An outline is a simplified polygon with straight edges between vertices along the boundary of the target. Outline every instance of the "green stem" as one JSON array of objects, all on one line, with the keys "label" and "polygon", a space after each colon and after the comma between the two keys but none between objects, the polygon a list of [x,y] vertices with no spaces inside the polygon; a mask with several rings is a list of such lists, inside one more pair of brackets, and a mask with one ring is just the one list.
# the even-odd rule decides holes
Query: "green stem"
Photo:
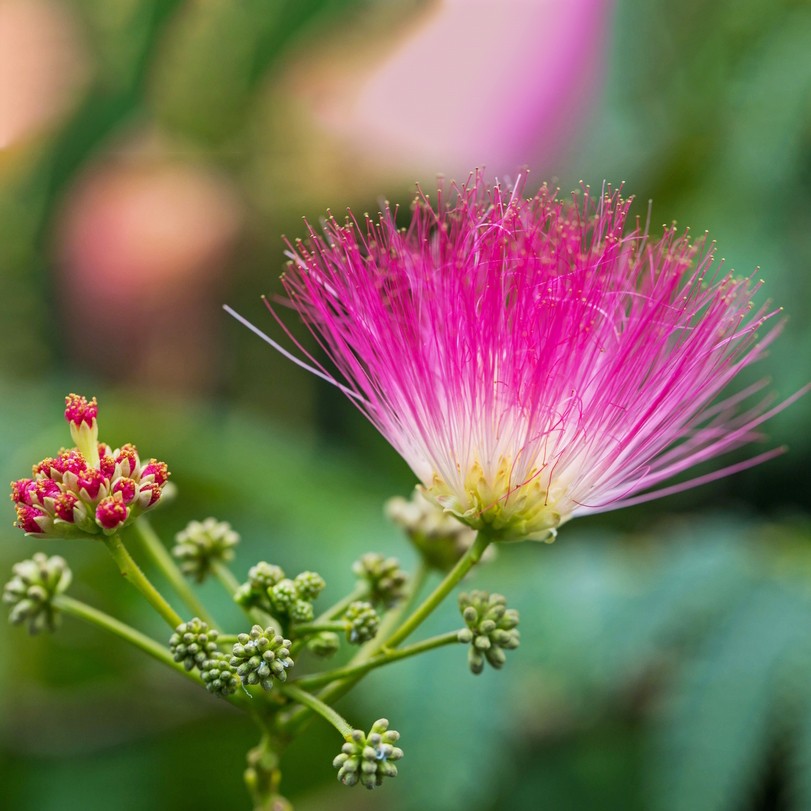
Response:
[{"label": "green stem", "polygon": [[368,584],[364,583],[360,583],[347,595],[325,611],[313,621],[312,625],[328,622],[340,616],[344,613],[351,603],[362,599],[368,596],[369,590]]},{"label": "green stem", "polygon": [[464,555],[434,590],[385,643],[387,647],[394,648],[408,637],[412,632],[418,628],[479,560],[491,541],[489,536],[480,531],[473,542]]},{"label": "green stem", "polygon": [[177,614],[147,578],[130,555],[117,534],[109,536],[104,536],[103,541],[116,563],[122,576],[131,582],[142,594],[173,630],[183,622],[182,618]]},{"label": "green stem", "polygon": [[304,623],[292,626],[296,636],[307,636],[323,632],[345,632],[348,626],[342,622],[324,622],[322,623],[314,622],[312,623]]},{"label": "green stem", "polygon": [[315,696],[291,684],[285,684],[279,688],[282,693],[298,703],[307,707],[323,717],[329,723],[347,740],[351,739],[353,728],[339,713]]},{"label": "green stem", "polygon": [[357,665],[349,665],[319,674],[298,678],[293,681],[295,685],[312,689],[329,683],[335,680],[358,677],[373,669],[441,647],[451,644],[459,644],[458,633],[455,631],[433,637],[418,643],[396,650],[386,652]]},{"label": "green stem", "polygon": [[351,660],[350,664],[359,664],[371,658],[386,646],[389,638],[404,614],[408,612],[420,593],[432,569],[422,559],[411,581],[407,598],[383,617],[375,638],[366,643]]},{"label": "green stem", "polygon": [[[392,649],[401,642],[421,624],[433,610],[465,575],[480,559],[491,540],[483,533],[479,532],[470,548],[423,603],[412,613],[407,621],[393,634],[387,639],[381,637],[381,632],[350,661],[349,666],[358,667],[369,661],[383,648]],[[357,682],[360,676],[356,675],[343,678],[332,682],[320,694],[321,699],[327,701],[336,700],[349,691]],[[290,731],[298,731],[307,722],[307,713],[304,708],[291,713],[285,723],[285,728]],[[412,600],[422,585],[428,572],[428,567],[423,567],[419,572],[419,580],[413,584],[411,597],[406,605]],[[400,612],[392,612],[396,614],[395,621],[399,620]]]},{"label": "green stem", "polygon": [[233,598],[236,593],[239,589],[241,585],[229,568],[222,562],[222,561],[216,560],[212,562],[212,569],[215,575],[229,595]]},{"label": "green stem", "polygon": [[66,595],[59,595],[53,598],[53,605],[64,612],[114,634],[140,649],[155,659],[186,676],[199,684],[200,680],[194,673],[187,671],[180,663],[175,662],[167,648],[128,625],[99,610]]},{"label": "green stem", "polygon": [[310,623],[295,625],[293,630],[298,638],[293,643],[290,654],[294,656],[305,646],[306,642],[302,637],[325,631],[331,631],[340,633],[346,631],[346,625],[331,621],[343,614],[351,603],[369,595],[368,583],[359,583],[350,593],[323,612]]},{"label": "green stem", "polygon": [[195,594],[172,557],[146,518],[141,516],[135,521],[133,528],[139,537],[146,551],[167,579],[193,615],[201,619],[212,627],[218,627],[208,611]]},{"label": "green stem", "polygon": [[248,767],[244,774],[246,786],[252,798],[254,811],[280,811],[291,808],[290,804],[278,793],[281,781],[281,771],[279,765],[279,757],[281,748],[268,731],[263,729],[262,737],[258,746],[249,751],[247,758]]}]

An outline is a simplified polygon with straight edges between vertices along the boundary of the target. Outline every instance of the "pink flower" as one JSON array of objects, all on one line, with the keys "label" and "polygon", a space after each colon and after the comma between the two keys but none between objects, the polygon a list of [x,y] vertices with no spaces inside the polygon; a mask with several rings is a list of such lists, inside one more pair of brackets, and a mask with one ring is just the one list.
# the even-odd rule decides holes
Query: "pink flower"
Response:
[{"label": "pink flower", "polygon": [[399,229],[388,206],[377,221],[326,221],[323,237],[310,227],[310,241],[291,246],[292,261],[282,280],[292,306],[303,318],[342,375],[343,383],[319,367],[312,370],[340,387],[407,461],[428,497],[467,524],[500,540],[551,539],[559,525],[575,516],[617,508],[681,490],[760,462],[781,451],[772,451],[714,473],[663,489],[653,489],[676,474],[756,438],[755,429],[775,412],[765,400],[742,408],[760,384],[718,401],[718,396],[741,370],[760,357],[779,329],[776,312],[751,305],[760,283],[736,277],[713,262],[712,248],[666,227],[658,240],[628,221],[629,202],[613,191],[593,198],[587,189],[565,201],[545,186],[532,199],[523,199],[521,182],[512,190],[486,186],[478,175],[449,196],[440,188],[435,206],[420,192],[408,229]]},{"label": "pink flower", "polygon": [[17,480],[11,484],[11,497],[17,512],[16,525],[27,534],[60,538],[86,537],[101,533],[110,534],[135,520],[140,514],[158,502],[169,475],[166,464],[154,459],[142,465],[135,447],[129,443],[118,450],[98,441],[97,402],[76,394],[66,396],[65,415],[78,448],[62,450],[56,458],[48,458],[33,466],[33,478]]}]

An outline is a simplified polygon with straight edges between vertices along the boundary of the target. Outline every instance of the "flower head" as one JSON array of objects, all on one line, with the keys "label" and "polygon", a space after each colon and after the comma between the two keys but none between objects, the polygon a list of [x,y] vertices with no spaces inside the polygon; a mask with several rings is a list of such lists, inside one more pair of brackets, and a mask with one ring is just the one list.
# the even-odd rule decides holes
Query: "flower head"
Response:
[{"label": "flower head", "polygon": [[411,466],[427,497],[474,529],[486,531],[494,540],[550,539],[558,526],[574,516],[611,509],[685,488],[765,459],[771,453],[668,489],[650,490],[672,476],[754,439],[756,428],[773,413],[766,402],[738,408],[759,386],[719,401],[717,396],[743,368],[758,359],[777,332],[776,312],[752,307],[759,282],[734,276],[713,260],[713,248],[667,226],[658,239],[628,220],[630,201],[611,191],[594,197],[586,186],[566,201],[544,185],[533,198],[523,198],[521,181],[510,190],[487,186],[478,175],[449,195],[440,187],[435,205],[420,192],[408,229],[397,228],[397,211],[387,206],[377,220],[327,219],[322,236],[311,227],[308,241],[289,246],[292,261],[282,280],[292,306],[303,317],[340,372],[340,380],[319,367],[312,369],[345,392]]},{"label": "flower head", "polygon": [[500,669],[506,661],[505,650],[515,650],[520,644],[520,635],[517,629],[519,618],[517,610],[506,608],[506,598],[499,594],[491,594],[481,591],[459,594],[459,606],[467,627],[459,631],[458,640],[463,643],[470,643],[468,654],[469,667],[474,674],[479,674],[483,671],[485,660],[495,669]]},{"label": "flower head", "polygon": [[77,447],[68,450],[62,449],[56,457],[49,457],[33,466],[33,478],[11,482],[11,498],[17,510],[17,526],[27,534],[61,538],[115,533],[158,502],[169,474],[165,463],[152,459],[142,464],[135,446],[128,444],[116,449],[98,441],[97,402],[75,394],[66,396],[65,417],[69,424],[72,437]]},{"label": "flower head", "polygon": [[338,769],[338,779],[349,787],[359,783],[368,789],[373,789],[380,786],[384,777],[397,777],[398,769],[394,762],[403,758],[403,750],[394,745],[399,741],[400,734],[395,730],[390,730],[388,719],[379,719],[373,725],[368,735],[357,729],[352,731],[351,738],[343,745],[341,753],[333,759],[333,767]]},{"label": "flower head", "polygon": [[27,621],[30,633],[35,634],[45,631],[55,631],[60,619],[58,607],[53,603],[54,598],[65,592],[72,580],[72,574],[65,560],[59,556],[48,557],[43,553],[35,553],[32,559],[22,561],[13,566],[13,577],[4,587],[2,596],[3,602],[11,605],[10,621],[15,625]]},{"label": "flower head", "polygon": [[194,577],[197,582],[202,582],[211,571],[215,564],[219,562],[226,563],[234,558],[234,548],[240,540],[239,534],[233,530],[228,522],[217,521],[213,516],[201,521],[192,521],[180,532],[176,535],[176,542],[171,553],[180,560],[180,568],[186,574]]}]

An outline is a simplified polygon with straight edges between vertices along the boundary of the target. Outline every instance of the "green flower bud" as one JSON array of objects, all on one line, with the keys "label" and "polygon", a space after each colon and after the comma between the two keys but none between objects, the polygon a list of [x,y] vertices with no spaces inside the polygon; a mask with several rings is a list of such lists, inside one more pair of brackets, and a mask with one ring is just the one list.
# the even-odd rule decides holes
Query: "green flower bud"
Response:
[{"label": "green flower bud", "polygon": [[465,593],[459,595],[460,610],[467,626],[458,633],[459,642],[471,644],[468,650],[468,661],[471,671],[475,674],[481,673],[486,662],[496,669],[500,669],[506,661],[505,650],[515,649],[519,646],[520,636],[517,626],[519,622],[519,614],[515,609],[506,609],[506,598],[499,594],[491,594],[481,591],[474,591],[469,594]]},{"label": "green flower bud", "polygon": [[354,563],[353,572],[361,579],[366,581],[370,590],[370,600],[374,603],[381,603],[388,609],[403,599],[408,577],[401,568],[398,560],[392,557],[386,558],[380,553],[367,553]]},{"label": "green flower bud", "polygon": [[332,632],[321,632],[310,637],[307,641],[307,647],[312,653],[320,658],[328,658],[332,656],[339,650],[340,642],[338,635]]},{"label": "green flower bud", "polygon": [[235,601],[244,607],[259,607],[269,612],[271,608],[268,591],[285,578],[285,574],[281,567],[263,561],[258,563],[248,571],[248,581],[242,584],[234,597]]},{"label": "green flower bud", "polygon": [[285,578],[268,590],[269,597],[275,613],[287,615],[296,603],[300,599],[298,590],[294,581],[290,579]]},{"label": "green flower bud", "polygon": [[289,617],[291,621],[300,623],[311,622],[314,618],[314,610],[313,605],[305,600],[299,599],[294,602],[290,607],[288,611]]},{"label": "green flower bud", "polygon": [[278,617],[285,618],[294,623],[302,623],[311,622],[314,617],[314,610],[312,602],[324,588],[325,583],[322,577],[316,573],[307,571],[300,574],[293,580],[286,578],[281,579],[268,590],[268,595],[271,613]]},{"label": "green flower bud", "polygon": [[218,654],[217,642],[218,632],[210,628],[205,622],[196,617],[178,626],[169,641],[169,649],[176,662],[182,662],[186,670],[191,670],[195,667],[202,668],[205,662]]},{"label": "green flower bud", "polygon": [[359,783],[371,790],[381,785],[384,777],[396,777],[398,772],[394,762],[403,757],[403,751],[394,745],[399,739],[399,733],[388,729],[388,721],[384,719],[377,720],[367,736],[362,730],[353,730],[350,741],[345,742],[340,753],[333,761],[333,765],[338,771],[338,779],[350,787]]},{"label": "green flower bud", "polygon": [[324,580],[317,572],[306,571],[301,573],[295,578],[294,583],[298,594],[301,599],[309,601],[315,600],[319,595],[326,585]]},{"label": "green flower bud", "polygon": [[171,554],[180,560],[180,568],[186,574],[194,578],[198,582],[202,582],[210,572],[215,561],[226,563],[234,558],[234,549],[240,538],[227,522],[222,522],[210,517],[201,522],[192,520],[175,538],[176,542]]},{"label": "green flower bud", "polygon": [[213,694],[223,697],[234,693],[241,683],[240,677],[226,655],[218,651],[214,656],[204,661],[200,668],[202,678],[207,690]]},{"label": "green flower bud", "polygon": [[60,620],[59,613],[52,603],[54,597],[64,592],[71,583],[72,574],[65,560],[59,556],[48,557],[45,553],[35,553],[32,558],[19,562],[12,567],[13,578],[5,584],[3,592],[3,602],[12,606],[10,613],[10,621],[16,625],[27,621],[29,633],[36,634],[45,631],[53,632],[58,626]]},{"label": "green flower bud", "polygon": [[347,640],[353,644],[361,644],[372,639],[377,633],[380,622],[379,618],[371,603],[363,601],[357,601],[350,604],[343,616],[347,626]]},{"label": "green flower bud", "polygon": [[283,682],[287,679],[287,669],[293,666],[293,661],[289,656],[291,642],[276,634],[272,628],[263,629],[258,625],[254,625],[249,634],[239,634],[230,659],[230,665],[235,668],[237,674],[245,684],[260,684],[265,691],[271,690],[273,679]]}]

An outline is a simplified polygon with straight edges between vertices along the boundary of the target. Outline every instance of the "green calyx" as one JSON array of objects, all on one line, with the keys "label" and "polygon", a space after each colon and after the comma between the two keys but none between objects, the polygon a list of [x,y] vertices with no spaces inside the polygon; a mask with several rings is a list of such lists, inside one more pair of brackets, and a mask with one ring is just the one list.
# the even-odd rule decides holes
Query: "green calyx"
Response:
[{"label": "green calyx", "polygon": [[284,682],[287,678],[287,670],[295,664],[290,656],[290,641],[275,633],[272,628],[263,629],[260,625],[254,625],[249,633],[238,634],[238,641],[233,647],[230,663],[243,683],[250,685],[258,684],[268,692],[272,687],[273,680]]},{"label": "green calyx", "polygon": [[72,579],[72,574],[65,560],[59,556],[48,557],[45,553],[35,553],[32,558],[16,563],[12,568],[13,578],[5,584],[3,592],[3,602],[12,606],[10,613],[10,620],[12,624],[28,623],[28,629],[31,634],[37,634],[44,631],[53,632],[59,625],[59,613],[53,604],[53,599],[68,588]]},{"label": "green calyx", "polygon": [[516,649],[520,642],[520,636],[517,626],[519,622],[519,615],[517,611],[506,607],[506,598],[499,594],[490,594],[481,590],[459,595],[459,606],[467,627],[459,631],[458,638],[461,643],[470,643],[468,657],[469,667],[474,674],[480,674],[484,668],[485,661],[496,669],[500,669],[506,661],[505,651]]},{"label": "green calyx", "polygon": [[378,719],[367,736],[362,730],[353,730],[350,739],[343,745],[341,753],[333,761],[333,765],[338,771],[338,779],[349,787],[359,783],[368,789],[372,789],[381,785],[384,777],[396,777],[398,772],[395,762],[403,757],[403,751],[394,745],[399,739],[399,733],[388,728],[389,722],[385,719]]}]

